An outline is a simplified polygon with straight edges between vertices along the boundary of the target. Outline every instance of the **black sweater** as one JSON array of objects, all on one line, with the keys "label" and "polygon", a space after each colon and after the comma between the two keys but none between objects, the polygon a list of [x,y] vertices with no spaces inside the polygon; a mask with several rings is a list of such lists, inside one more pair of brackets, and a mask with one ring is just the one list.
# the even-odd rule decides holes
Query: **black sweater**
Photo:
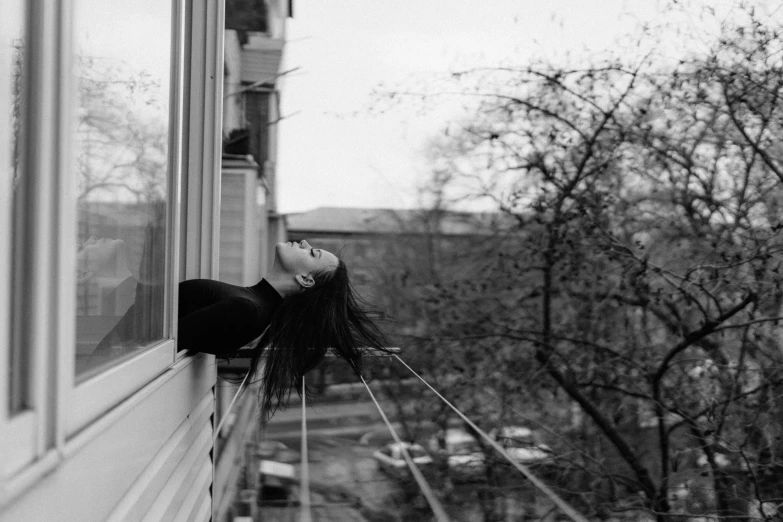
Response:
[{"label": "black sweater", "polygon": [[179,284],[178,348],[213,354],[222,357],[232,356],[242,347],[261,335],[270,322],[274,311],[283,298],[265,279],[251,287],[243,287],[206,279],[187,280]]}]

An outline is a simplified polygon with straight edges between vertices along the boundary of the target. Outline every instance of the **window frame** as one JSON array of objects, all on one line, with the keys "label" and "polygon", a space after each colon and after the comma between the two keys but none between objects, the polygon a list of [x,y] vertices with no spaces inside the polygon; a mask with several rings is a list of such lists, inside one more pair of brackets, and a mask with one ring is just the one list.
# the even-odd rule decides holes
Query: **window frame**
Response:
[{"label": "window frame", "polygon": [[[28,351],[24,370],[27,408],[11,416],[9,398],[9,378],[0,387],[0,440],[5,448],[10,448],[0,460],[0,485],[4,486],[13,476],[40,456],[45,450],[42,418],[47,404],[40,376],[46,368],[46,330],[41,331],[35,327],[47,318],[38,307],[31,306],[37,297],[48,297],[46,269],[39,263],[29,263],[15,271],[13,264],[14,254],[25,260],[41,251],[45,254],[49,248],[32,233],[23,240],[21,252],[13,252],[14,232],[12,179],[8,176],[0,180],[0,206],[6,214],[0,225],[0,244],[5,253],[0,260],[0,294],[3,300],[3,310],[10,311],[13,304],[20,304],[18,311],[3,313],[0,319],[0,375],[8,376],[12,346],[11,337],[15,314],[19,314],[24,318],[18,331],[13,332]],[[36,144],[46,140],[47,130],[43,123],[51,104],[48,98],[54,78],[52,72],[42,67],[52,49],[45,45],[32,46],[36,36],[54,28],[53,5],[42,6],[28,0],[22,0],[25,58],[24,62],[23,91],[25,95],[22,103],[20,157],[23,173],[22,230],[15,232],[24,234],[48,223],[47,215],[40,215],[37,210],[51,188],[45,180],[45,169],[56,159],[52,151],[43,151],[39,154],[32,154]],[[31,282],[31,288],[15,302],[12,297],[14,277],[23,277]]]},{"label": "window frame", "polygon": [[[192,354],[176,351],[177,289],[180,279],[199,277],[216,278],[219,240],[219,204],[223,39],[223,0],[171,0],[172,43],[169,152],[164,339],[93,376],[77,383],[75,372],[75,335],[76,203],[72,195],[75,182],[73,144],[73,0],[23,1],[25,13],[25,100],[21,149],[25,180],[31,190],[24,196],[23,227],[36,233],[24,235],[25,283],[20,310],[22,342],[28,354],[26,373],[29,409],[10,416],[8,385],[0,387],[0,510],[53,470],[119,418],[154,379],[169,372],[174,376]],[[10,244],[14,237],[10,219],[0,222],[0,249],[9,253],[0,256],[0,304],[10,302],[12,282]],[[0,375],[9,375],[11,314],[7,305],[0,312]],[[10,216],[11,178],[0,173],[0,208]]]},{"label": "window frame", "polygon": [[[222,122],[225,6],[223,0],[194,0],[186,3],[183,17],[188,31],[184,37],[185,91],[190,95],[183,105],[186,139],[182,141],[183,173],[179,189],[181,209],[180,213],[179,260],[180,280],[200,278],[217,279],[219,274],[221,157],[222,153]],[[178,351],[175,356],[176,362],[189,355],[186,351]],[[174,329],[177,323],[174,316]]]},{"label": "window frame", "polygon": [[[77,296],[73,275],[63,274],[62,300],[58,304],[61,328],[60,335],[63,358],[60,368],[64,406],[60,425],[65,437],[72,436],[161,374],[175,362],[176,346],[176,287],[174,283],[179,281],[178,266],[179,188],[182,175],[182,142],[185,137],[182,105],[184,97],[184,4],[183,0],[170,0],[171,15],[169,115],[165,266],[163,339],[85,378],[77,378],[75,371],[75,311],[72,304]],[[69,265],[76,266],[75,253],[71,247],[76,236],[77,220],[76,202],[73,197],[75,176],[63,175],[61,179],[62,187],[58,204],[62,211],[58,242],[65,247],[58,255],[69,260]],[[64,142],[68,165],[75,165],[74,140],[70,137]],[[74,81],[69,77],[70,83],[65,91],[74,99]],[[65,172],[76,171],[72,167]],[[68,126],[74,126],[69,119]]]}]

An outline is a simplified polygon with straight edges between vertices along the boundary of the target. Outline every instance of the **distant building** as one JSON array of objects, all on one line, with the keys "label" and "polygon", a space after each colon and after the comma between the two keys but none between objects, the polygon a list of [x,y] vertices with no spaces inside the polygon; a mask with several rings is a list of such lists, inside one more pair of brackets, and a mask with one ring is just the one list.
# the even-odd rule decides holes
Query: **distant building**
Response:
[{"label": "distant building", "polygon": [[332,207],[320,207],[307,212],[287,214],[285,217],[289,240],[308,239],[312,244],[340,254],[348,265],[355,283],[370,289],[376,285],[369,279],[373,270],[393,251],[394,255],[413,255],[422,258],[431,251],[431,242],[438,241],[441,251],[447,251],[460,245],[465,246],[476,240],[491,237],[496,229],[508,220],[498,213],[477,213],[415,209],[387,209]]},{"label": "distant building", "polygon": [[[287,214],[285,218],[289,241],[306,239],[313,245],[336,253],[348,266],[352,283],[372,306],[380,309],[395,320],[395,330],[411,332],[417,328],[421,304],[411,299],[405,289],[427,280],[442,262],[456,267],[455,261],[469,255],[487,241],[494,240],[497,231],[508,225],[508,219],[501,214],[440,211],[421,209],[377,209],[334,207],[321,207],[307,212]],[[350,372],[340,360],[330,360],[319,368],[321,388],[330,384],[356,381]]]}]

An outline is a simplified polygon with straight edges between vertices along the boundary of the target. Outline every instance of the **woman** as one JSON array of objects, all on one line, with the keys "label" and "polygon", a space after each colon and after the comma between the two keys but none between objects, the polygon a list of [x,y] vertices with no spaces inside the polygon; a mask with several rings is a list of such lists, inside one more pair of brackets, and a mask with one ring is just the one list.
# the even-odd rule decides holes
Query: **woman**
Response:
[{"label": "woman", "polygon": [[285,402],[292,387],[301,393],[303,376],[320,363],[329,349],[349,363],[357,374],[361,371],[362,354],[366,348],[385,350],[385,338],[362,306],[350,283],[345,264],[330,252],[312,247],[305,241],[276,244],[274,263],[269,276],[253,286],[246,288],[210,280],[191,280],[182,282],[179,287],[179,316],[178,341],[180,348],[214,354],[220,357],[232,357],[241,348],[256,339],[250,366],[251,383],[261,357],[265,358],[262,392],[262,410],[268,417]]}]

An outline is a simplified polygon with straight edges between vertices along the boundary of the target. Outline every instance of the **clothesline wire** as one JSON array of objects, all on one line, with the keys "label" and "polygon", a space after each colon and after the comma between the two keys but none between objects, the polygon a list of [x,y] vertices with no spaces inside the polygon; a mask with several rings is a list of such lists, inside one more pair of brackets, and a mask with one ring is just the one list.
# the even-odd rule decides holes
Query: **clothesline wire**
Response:
[{"label": "clothesline wire", "polygon": [[245,376],[238,389],[225,412],[219,422],[214,432],[213,437],[213,447],[223,425],[228,418],[234,404],[237,399],[242,391],[245,384],[251,372],[247,372]]},{"label": "clothesline wire", "polygon": [[[495,441],[436,390],[422,377],[397,355],[393,354],[395,358],[432,391],[447,405],[490,444],[497,451],[524,475],[530,482],[547,496],[567,515],[575,522],[587,522],[587,519],[577,512],[553,491],[530,472],[528,468],[515,460]],[[395,441],[399,444],[407,464],[435,515],[438,522],[449,522],[447,515],[418,468],[413,462],[407,450],[382,409],[363,376],[359,376]],[[302,387],[302,458],[300,492],[300,503],[301,507],[300,522],[311,522],[312,518],[310,507],[309,472],[307,457],[307,450],[305,382],[303,376]],[[243,390],[245,384],[251,372],[249,369],[215,430],[213,437],[213,445],[230,413],[235,402]]]},{"label": "clothesline wire", "polygon": [[528,479],[537,488],[548,497],[568,516],[575,522],[587,522],[586,518],[580,514],[560,497],[538,478],[530,472],[528,468],[514,459],[494,440],[482,430],[449,401],[444,397],[398,356],[394,355],[396,359],[420,380],[459,416],[479,434],[497,451],[502,455]]},{"label": "clothesline wire", "polygon": [[[244,385],[251,373],[252,369],[253,368],[249,368],[245,375],[245,376],[230,403],[219,422],[213,434],[213,447],[215,442],[219,435],[221,428],[231,412],[234,404],[237,399],[243,390]],[[270,326],[267,326],[264,330],[261,335],[262,336],[266,333]]]},{"label": "clothesline wire", "polygon": [[[213,446],[220,432],[220,430],[231,412],[234,404],[243,390],[244,385],[250,375],[252,368],[249,368],[247,371],[243,380],[219,422],[213,434]],[[395,351],[399,351],[399,347],[386,348],[391,352],[382,352],[370,350],[370,356],[384,356],[389,357],[393,355]],[[265,334],[269,328],[268,325],[264,330],[259,338]],[[303,387],[303,393],[305,391]]]},{"label": "clothesline wire", "polygon": [[300,513],[299,522],[312,522],[312,515],[310,497],[309,464],[307,441],[306,410],[306,394],[305,377],[302,375],[302,392],[301,396],[302,404],[301,449],[300,484],[300,492],[299,496],[300,502]]},{"label": "clothesline wire", "polygon": [[393,438],[400,448],[405,460],[426,500],[430,506],[438,522],[449,522],[449,519],[444,509],[419,469],[413,461],[407,449],[380,406],[374,395],[364,379],[363,376],[359,375],[368,392]]}]

